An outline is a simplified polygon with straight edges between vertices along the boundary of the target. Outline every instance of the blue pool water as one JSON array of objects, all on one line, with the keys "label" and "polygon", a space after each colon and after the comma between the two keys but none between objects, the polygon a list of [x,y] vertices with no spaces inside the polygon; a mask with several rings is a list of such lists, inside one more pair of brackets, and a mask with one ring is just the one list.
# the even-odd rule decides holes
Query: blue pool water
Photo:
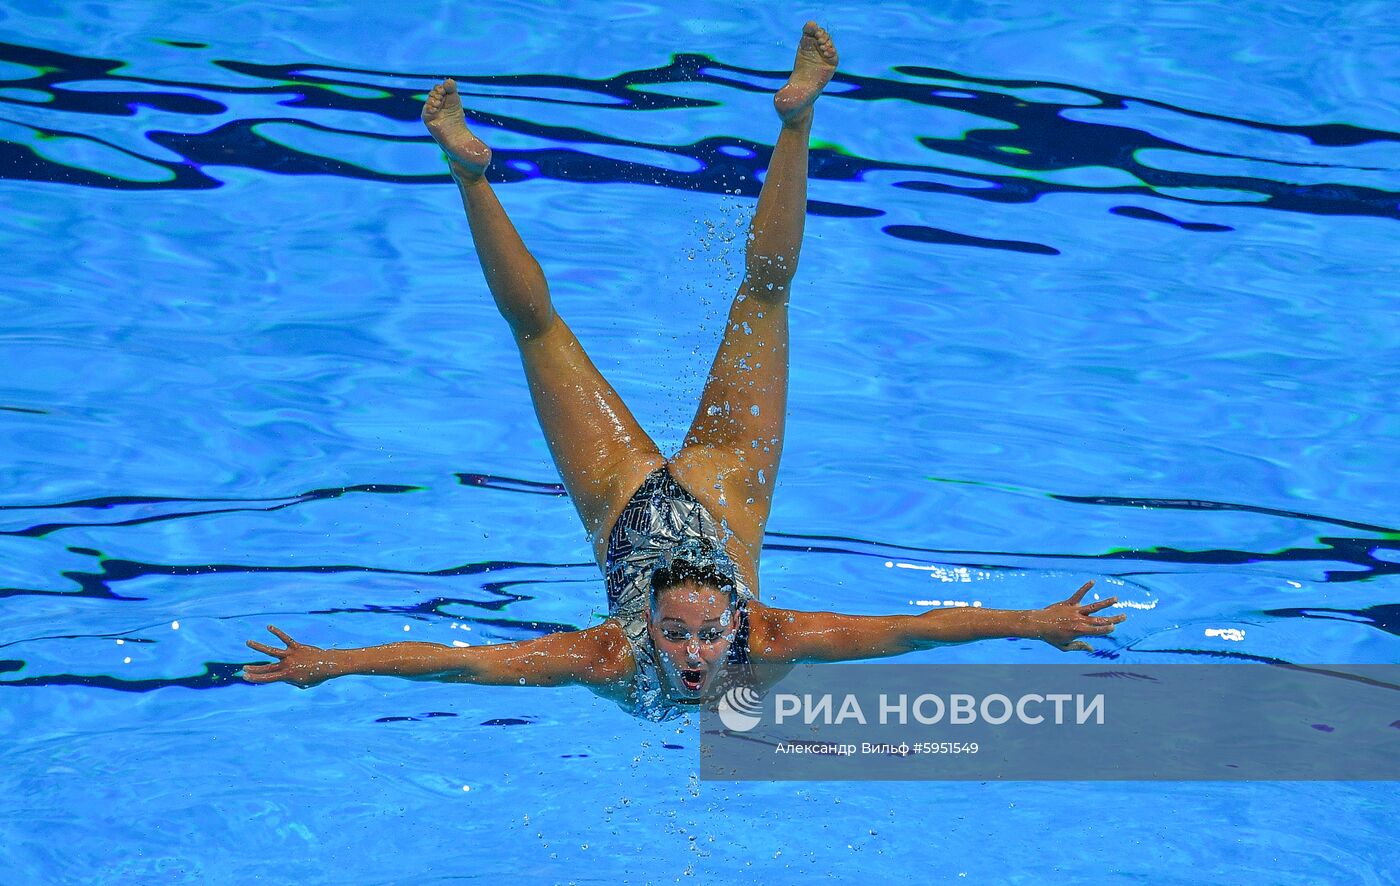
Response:
[{"label": "blue pool water", "polygon": [[[459,76],[474,126],[497,150],[500,196],[548,273],[558,307],[663,451],[680,445],[742,263],[741,237],[775,130],[767,102],[808,15],[833,29],[843,68],[817,109],[807,238],[792,308],[791,414],[764,561],[764,600],[793,608],[890,614],[963,601],[1023,609],[1055,601],[1089,578],[1127,602],[1130,619],[1096,649],[1120,662],[1396,662],[1400,657],[1397,247],[1400,69],[1386,3],[827,4],[815,10],[780,4],[355,4],[316,11],[271,3],[9,3],[0,13],[0,310],[0,795],[0,882],[398,882],[464,879],[616,883],[890,878],[958,882],[1395,882],[1395,789],[1383,783],[1056,783],[735,784],[700,781],[694,723],[642,724],[583,690],[520,690],[351,677],[305,692],[232,678],[269,621],[317,645],[515,640],[597,623],[604,587],[538,430],[510,336],[485,291],[453,188],[416,115],[435,76]],[[1067,661],[1044,644],[1000,640],[918,654],[917,662]]]}]

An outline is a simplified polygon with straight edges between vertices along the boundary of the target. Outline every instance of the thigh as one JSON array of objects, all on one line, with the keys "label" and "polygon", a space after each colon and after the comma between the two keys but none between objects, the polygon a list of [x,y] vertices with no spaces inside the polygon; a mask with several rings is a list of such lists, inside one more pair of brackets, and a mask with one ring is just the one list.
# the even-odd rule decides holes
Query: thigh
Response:
[{"label": "thigh", "polygon": [[590,538],[597,561],[602,563],[610,528],[631,495],[648,473],[666,462],[652,439],[644,432],[614,389],[596,368],[566,323],[559,317],[545,332],[527,339],[517,339],[536,414],[556,466]]},{"label": "thigh", "polygon": [[786,300],[756,296],[745,286],[731,308],[724,336],[702,393],[701,400],[683,448],[672,463],[694,464],[682,470],[710,472],[709,486],[717,485],[725,500],[731,526],[756,535],[759,541],[767,519],[783,445],[788,385],[788,309]]},{"label": "thigh", "polygon": [[758,570],[767,511],[759,512],[747,498],[745,467],[733,454],[722,449],[692,445],[684,448],[668,461],[667,469],[679,484],[707,509],[731,534],[725,541],[727,551],[755,594],[759,592]]}]

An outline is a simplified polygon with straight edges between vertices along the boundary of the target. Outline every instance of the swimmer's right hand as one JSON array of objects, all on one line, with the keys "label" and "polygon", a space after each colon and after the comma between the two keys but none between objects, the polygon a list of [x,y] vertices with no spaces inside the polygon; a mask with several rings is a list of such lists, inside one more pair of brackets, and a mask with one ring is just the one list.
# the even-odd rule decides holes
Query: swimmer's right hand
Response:
[{"label": "swimmer's right hand", "polygon": [[330,650],[299,643],[273,625],[269,625],[268,630],[286,645],[287,649],[279,649],[251,640],[247,641],[247,645],[254,650],[278,660],[272,663],[247,665],[242,670],[242,679],[252,683],[288,682],[301,688],[309,688],[343,673],[337,658],[338,650]]}]

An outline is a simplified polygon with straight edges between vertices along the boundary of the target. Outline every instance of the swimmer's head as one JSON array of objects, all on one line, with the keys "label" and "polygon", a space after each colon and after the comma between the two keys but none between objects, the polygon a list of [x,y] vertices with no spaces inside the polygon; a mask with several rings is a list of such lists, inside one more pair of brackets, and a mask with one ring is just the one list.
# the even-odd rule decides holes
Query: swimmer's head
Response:
[{"label": "swimmer's head", "polygon": [[737,629],[736,611],[738,596],[734,582],[713,562],[676,559],[653,572],[648,630],[662,667],[663,677],[674,697],[695,702],[706,697],[716,685]]}]

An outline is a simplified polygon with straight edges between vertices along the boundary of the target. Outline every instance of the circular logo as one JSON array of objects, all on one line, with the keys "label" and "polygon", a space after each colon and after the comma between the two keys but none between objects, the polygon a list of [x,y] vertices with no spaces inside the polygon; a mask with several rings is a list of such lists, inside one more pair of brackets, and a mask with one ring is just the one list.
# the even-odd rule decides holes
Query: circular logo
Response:
[{"label": "circular logo", "polygon": [[731,731],[740,732],[748,732],[760,723],[762,708],[762,697],[749,686],[737,686],[726,691],[717,705],[717,712],[724,726]]}]

